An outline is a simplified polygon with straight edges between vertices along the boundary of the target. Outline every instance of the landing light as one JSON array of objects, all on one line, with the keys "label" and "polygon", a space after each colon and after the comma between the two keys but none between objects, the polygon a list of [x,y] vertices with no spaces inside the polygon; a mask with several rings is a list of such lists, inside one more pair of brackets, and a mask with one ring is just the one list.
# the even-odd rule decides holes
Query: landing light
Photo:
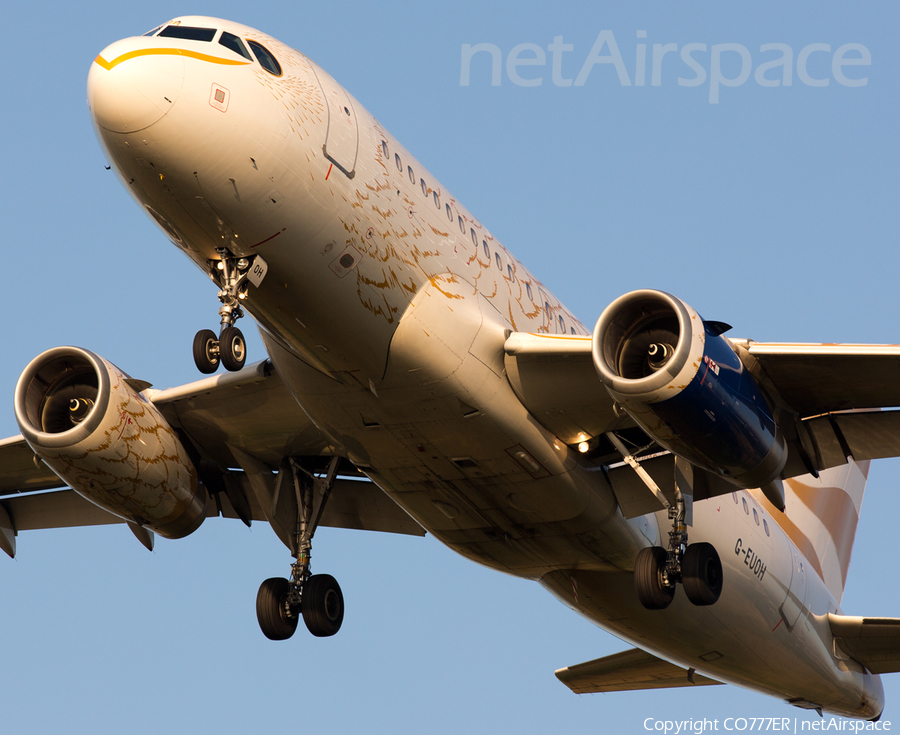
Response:
[{"label": "landing light", "polygon": [[577,446],[579,452],[582,453],[587,453],[590,447],[589,448],[589,443],[586,441],[581,441]]},{"label": "landing light", "polygon": [[242,271],[246,270],[250,264],[249,260],[246,258],[240,258],[237,262],[237,268]]}]

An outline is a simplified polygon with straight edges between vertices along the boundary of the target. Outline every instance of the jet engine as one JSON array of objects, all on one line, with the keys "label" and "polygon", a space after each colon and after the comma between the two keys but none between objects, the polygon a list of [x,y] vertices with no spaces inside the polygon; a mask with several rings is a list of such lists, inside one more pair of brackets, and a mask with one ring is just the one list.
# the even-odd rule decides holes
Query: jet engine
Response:
[{"label": "jet engine", "polygon": [[763,488],[769,496],[787,460],[786,442],[758,385],[722,333],[728,326],[717,322],[705,322],[688,304],[665,292],[639,289],[617,299],[601,314],[593,334],[592,349],[594,366],[612,398],[658,443],[693,464],[717,474],[740,488]]},{"label": "jet engine", "polygon": [[149,529],[167,538],[182,538],[197,529],[205,517],[207,494],[180,440],[156,407],[139,392],[142,386],[107,361],[92,352],[74,347],[59,347],[40,354],[26,367],[17,384],[15,398],[15,413],[21,432],[31,448],[58,476],[83,497],[119,517]]}]

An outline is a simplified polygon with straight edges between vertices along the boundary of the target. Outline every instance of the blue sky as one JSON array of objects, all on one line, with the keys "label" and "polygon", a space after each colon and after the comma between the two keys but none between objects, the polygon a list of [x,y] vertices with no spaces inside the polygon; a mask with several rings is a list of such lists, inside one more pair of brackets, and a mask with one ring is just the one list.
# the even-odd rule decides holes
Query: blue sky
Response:
[{"label": "blue sky", "polygon": [[[96,351],[134,376],[166,388],[196,379],[189,348],[195,330],[217,325],[215,288],[143,215],[105,166],[85,108],[85,81],[90,62],[107,44],[188,12],[226,17],[269,32],[314,58],[355,96],[588,326],[617,295],[647,286],[676,293],[707,318],[733,323],[733,335],[773,341],[900,342],[897,323],[898,148],[895,140],[900,76],[895,3],[754,3],[746,8],[722,3],[519,3],[500,8],[482,2],[373,4],[331,3],[60,3],[39,1],[5,9],[9,65],[2,76],[3,195],[6,357],[0,366],[0,437],[17,433],[11,405],[16,379],[29,360],[48,347],[71,343]],[[569,611],[536,585],[488,571],[457,556],[434,541],[328,529],[317,534],[313,568],[338,577],[348,603],[344,627],[333,640],[300,634],[287,643],[270,643],[258,630],[253,603],[260,580],[288,572],[289,556],[268,527],[213,519],[187,540],[159,543],[151,555],[122,527],[35,532],[20,535],[17,561],[0,559],[0,644],[6,666],[0,689],[0,721],[8,732],[233,732],[291,730],[354,732],[643,732],[643,718],[811,717],[772,699],[732,687],[577,697],[555,680],[554,669],[625,649],[625,645]],[[843,605],[849,614],[900,616],[893,565],[900,461],[883,461],[873,467]],[[577,79],[601,31],[612,31],[630,85],[624,87],[613,63],[593,65],[583,85],[554,85],[550,45],[562,35],[561,78]],[[793,54],[791,86],[765,87],[754,78],[757,66],[780,55],[760,47],[784,43]],[[462,46],[493,43],[502,56],[500,85],[492,86],[488,52],[473,58],[468,87],[460,84]],[[840,85],[831,64],[836,50],[859,43],[872,55],[867,66],[837,66],[848,79],[868,79],[864,87]],[[542,79],[538,86],[517,86],[506,68],[510,53],[523,43],[542,47],[546,64],[512,66],[522,79]],[[742,46],[750,57],[749,78],[739,86],[720,85],[718,103],[710,104],[713,46],[719,47],[721,77],[739,79]],[[687,44],[706,44],[692,55],[708,78],[693,88],[677,81],[696,77],[679,54]],[[887,719],[900,719],[900,675],[886,677]],[[806,78],[830,80],[827,86],[809,86],[797,73],[798,56],[813,43],[831,47],[809,53]],[[678,50],[663,57],[659,85],[652,85],[652,44],[675,44]],[[647,44],[646,85],[636,86],[637,44]],[[253,360],[264,356],[258,337],[246,323]],[[538,57],[525,46],[518,59]]]}]

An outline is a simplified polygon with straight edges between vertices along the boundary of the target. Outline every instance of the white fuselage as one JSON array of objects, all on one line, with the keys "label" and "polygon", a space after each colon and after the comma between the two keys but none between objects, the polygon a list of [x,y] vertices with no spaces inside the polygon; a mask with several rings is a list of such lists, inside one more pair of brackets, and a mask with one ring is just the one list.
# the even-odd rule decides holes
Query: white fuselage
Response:
[{"label": "white fuselage", "polygon": [[[464,556],[505,572],[538,580],[569,605],[617,635],[674,662],[716,678],[856,717],[875,717],[882,709],[880,682],[854,662],[835,659],[825,614],[839,610],[832,594],[805,562],[759,493],[742,492],[695,504],[691,540],[714,543],[723,562],[725,579],[721,600],[709,608],[692,607],[680,592],[667,611],[647,611],[636,601],[631,571],[637,550],[664,542],[670,525],[664,514],[625,521],[602,473],[585,471],[572,450],[530,416],[505,378],[503,344],[510,331],[588,336],[588,331],[414,158],[366,110],[311,60],[267,35],[225,20],[183,17],[183,25],[208,27],[260,42],[276,57],[284,72],[278,77],[216,42],[142,36],[116,42],[102,52],[90,71],[88,95],[98,134],[124,184],[178,247],[206,272],[222,247],[235,256],[260,256],[269,269],[242,305],[259,323],[269,355],[297,401],[331,442],[430,532]],[[742,507],[745,499],[768,522],[768,535]],[[794,627],[781,623],[785,604]]]}]

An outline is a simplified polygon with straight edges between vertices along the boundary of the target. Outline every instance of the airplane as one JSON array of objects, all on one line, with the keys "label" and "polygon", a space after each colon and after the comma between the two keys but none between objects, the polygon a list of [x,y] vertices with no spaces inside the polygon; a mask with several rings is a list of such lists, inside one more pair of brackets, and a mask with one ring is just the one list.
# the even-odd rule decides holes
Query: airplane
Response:
[{"label": "airplane", "polygon": [[[869,459],[897,455],[896,418],[888,411],[845,411],[898,405],[888,379],[896,367],[897,347],[766,344],[725,338],[727,324],[703,320],[681,299],[654,290],[628,293],[605,310],[593,335],[326,72],[271,37],[227,21],[189,16],[103,50],[91,68],[88,99],[101,142],[123,183],[172,241],[208,274],[219,289],[221,329],[199,331],[193,350],[198,369],[211,375],[220,361],[229,373],[159,392],[88,351],[62,347],[39,356],[26,368],[15,394],[21,436],[3,442],[2,548],[13,556],[17,531],[63,524],[125,522],[143,543],[188,535],[210,514],[267,521],[296,559],[291,578],[264,581],[257,602],[261,629],[270,638],[290,637],[301,618],[315,636],[337,633],[343,614],[342,592],[333,578],[310,574],[311,541],[318,524],[435,536],[471,560],[540,582],[564,602],[637,648],[558,673],[575,692],[730,682],[757,689],[805,707],[874,720],[884,707],[877,674],[895,669],[892,620],[842,616],[839,604]],[[269,358],[244,368],[247,348],[235,323],[245,309],[259,323]]]}]

